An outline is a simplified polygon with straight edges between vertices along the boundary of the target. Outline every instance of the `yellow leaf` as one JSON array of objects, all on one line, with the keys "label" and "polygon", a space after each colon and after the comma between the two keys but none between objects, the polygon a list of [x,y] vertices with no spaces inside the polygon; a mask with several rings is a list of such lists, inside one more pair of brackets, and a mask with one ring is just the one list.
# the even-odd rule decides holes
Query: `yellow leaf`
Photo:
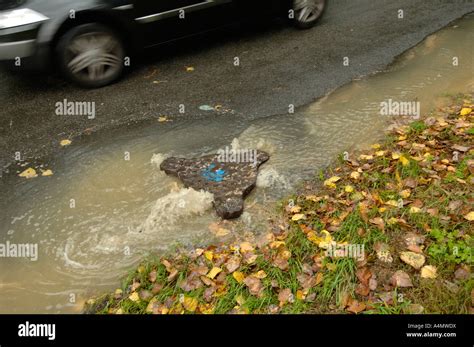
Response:
[{"label": "yellow leaf", "polygon": [[474,211],[469,212],[466,216],[465,214],[464,218],[469,221],[474,221]]},{"label": "yellow leaf", "polygon": [[410,208],[410,213],[414,214],[417,213],[421,212],[421,209],[417,207],[413,206]]},{"label": "yellow leaf", "polygon": [[405,199],[409,197],[410,197],[411,193],[411,190],[409,189],[407,189],[402,191],[398,194],[403,198]]},{"label": "yellow leaf", "polygon": [[146,312],[149,313],[153,313],[153,310],[155,303],[158,303],[158,301],[157,297],[153,297],[150,301],[146,309]]},{"label": "yellow leaf", "polygon": [[187,72],[192,72],[196,69],[195,68],[191,66],[187,66],[186,69]]},{"label": "yellow leaf", "polygon": [[437,276],[437,268],[433,266],[429,265],[425,265],[421,270],[421,276],[422,278],[435,279]]},{"label": "yellow leaf", "polygon": [[46,177],[51,176],[53,176],[53,171],[49,169],[47,170],[46,170],[42,172],[42,176]]},{"label": "yellow leaf", "polygon": [[259,279],[263,279],[267,277],[267,273],[266,275],[265,271],[261,270],[256,273],[252,275],[254,277]]},{"label": "yellow leaf", "polygon": [[394,207],[398,207],[398,202],[394,200],[390,200],[386,202],[385,201],[385,205],[391,206]]},{"label": "yellow leaf", "polygon": [[354,192],[354,188],[352,186],[348,185],[345,187],[345,192],[350,193]]},{"label": "yellow leaf", "polygon": [[214,257],[214,255],[212,251],[205,251],[204,254],[204,256],[207,260],[212,261]]},{"label": "yellow leaf", "polygon": [[320,235],[316,235],[313,231],[309,232],[307,236],[309,240],[319,246],[320,248],[327,249],[333,241],[333,239],[329,232],[327,230],[323,230],[318,234]]},{"label": "yellow leaf", "polygon": [[241,272],[237,271],[234,271],[232,275],[236,281],[240,284],[243,283],[244,279],[245,279],[245,275]]},{"label": "yellow leaf", "polygon": [[323,277],[323,273],[319,272],[318,273],[316,276],[316,278],[315,285],[316,285],[320,284],[323,280],[324,276]]},{"label": "yellow leaf", "polygon": [[372,145],[371,144],[371,148],[376,149],[376,150],[381,148],[381,145],[377,143]]},{"label": "yellow leaf", "polygon": [[375,154],[376,156],[381,157],[385,155],[386,153],[386,151],[377,151]]},{"label": "yellow leaf", "polygon": [[392,153],[392,159],[395,160],[399,159],[400,158],[400,154],[398,153]]},{"label": "yellow leaf", "polygon": [[463,116],[469,115],[472,111],[472,109],[470,108],[462,108],[461,112],[460,110],[460,115]]},{"label": "yellow leaf", "polygon": [[301,207],[299,206],[293,206],[295,207],[291,208],[290,212],[293,213],[299,213],[301,211]]},{"label": "yellow leaf", "polygon": [[448,124],[443,117],[438,117],[437,120],[438,124],[443,127],[447,126]]},{"label": "yellow leaf", "polygon": [[397,224],[399,220],[397,218],[393,217],[391,218],[387,221],[388,225],[393,225]]},{"label": "yellow leaf", "polygon": [[298,221],[306,218],[305,215],[306,214],[296,214],[292,217],[292,221]]},{"label": "yellow leaf", "polygon": [[213,267],[207,275],[208,278],[213,279],[221,272],[222,272],[222,269],[218,267]]},{"label": "yellow leaf", "polygon": [[296,297],[299,300],[303,300],[305,299],[305,295],[303,291],[301,290],[297,290]]},{"label": "yellow leaf", "polygon": [[169,121],[167,117],[165,116],[161,116],[158,118],[158,122],[162,123],[167,122]]},{"label": "yellow leaf", "polygon": [[250,252],[254,250],[254,248],[250,242],[242,242],[240,245],[240,251],[244,253]]},{"label": "yellow leaf", "polygon": [[373,160],[374,157],[371,155],[360,155],[359,158],[361,160]]},{"label": "yellow leaf", "polygon": [[72,141],[65,139],[66,140],[62,140],[60,143],[60,145],[64,147],[64,146],[68,146],[71,145]]},{"label": "yellow leaf", "polygon": [[402,154],[399,158],[399,160],[402,164],[404,166],[408,166],[410,163],[410,161],[403,155]]},{"label": "yellow leaf", "polygon": [[30,168],[26,169],[26,170],[19,174],[19,177],[26,178],[28,179],[37,177],[36,169]]},{"label": "yellow leaf", "polygon": [[137,292],[133,292],[135,293],[132,293],[129,297],[130,300],[134,302],[136,302],[140,301],[140,298],[138,293]]},{"label": "yellow leaf", "polygon": [[285,242],[283,241],[274,241],[270,243],[269,246],[272,249],[276,249],[280,247],[281,246],[285,245]]},{"label": "yellow leaf", "polygon": [[197,308],[198,304],[198,300],[196,298],[188,297],[185,296],[182,304],[185,309],[186,310],[190,312],[195,312]]},{"label": "yellow leaf", "polygon": [[335,189],[336,187],[335,183],[339,181],[341,178],[337,176],[334,176],[328,179],[324,182],[324,186]]},{"label": "yellow leaf", "polygon": [[202,303],[199,307],[200,314],[201,313],[207,315],[213,314],[215,310],[215,308],[212,304],[208,304],[204,305]]},{"label": "yellow leaf", "polygon": [[360,177],[360,173],[356,171],[352,172],[350,175],[351,179],[358,180]]}]

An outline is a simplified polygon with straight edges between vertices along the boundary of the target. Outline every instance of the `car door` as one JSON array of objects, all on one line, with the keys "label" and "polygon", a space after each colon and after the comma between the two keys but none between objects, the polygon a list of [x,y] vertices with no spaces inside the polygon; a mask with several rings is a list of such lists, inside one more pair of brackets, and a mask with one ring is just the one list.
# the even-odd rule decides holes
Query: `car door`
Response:
[{"label": "car door", "polygon": [[196,33],[221,25],[227,21],[232,12],[231,7],[233,0],[134,0],[135,14],[135,20],[148,46]]}]

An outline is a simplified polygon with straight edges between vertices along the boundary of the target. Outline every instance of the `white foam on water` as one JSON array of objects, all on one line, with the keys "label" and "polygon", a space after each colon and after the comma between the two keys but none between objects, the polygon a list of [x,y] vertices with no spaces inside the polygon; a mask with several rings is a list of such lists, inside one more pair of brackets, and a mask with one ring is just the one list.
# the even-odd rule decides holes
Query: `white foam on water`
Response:
[{"label": "white foam on water", "polygon": [[256,184],[258,188],[267,188],[287,190],[291,189],[291,184],[287,177],[279,173],[275,168],[269,167],[264,167],[259,173],[257,179],[257,184]]},{"label": "white foam on water", "polygon": [[146,233],[150,233],[169,228],[176,225],[193,216],[200,216],[212,208],[214,197],[211,193],[203,191],[197,191],[191,188],[183,188],[176,192],[172,192],[156,201],[149,215],[141,227],[142,232]]},{"label": "white foam on water", "polygon": [[150,162],[155,166],[158,168],[160,168],[160,165],[169,157],[167,154],[157,153],[153,155]]}]

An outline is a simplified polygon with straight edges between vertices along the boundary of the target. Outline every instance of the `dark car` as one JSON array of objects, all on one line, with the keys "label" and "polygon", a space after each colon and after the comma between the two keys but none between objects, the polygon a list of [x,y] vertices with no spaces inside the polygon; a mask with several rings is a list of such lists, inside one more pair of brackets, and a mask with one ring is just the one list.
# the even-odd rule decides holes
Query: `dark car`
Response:
[{"label": "dark car", "polygon": [[11,66],[19,68],[32,63],[36,69],[43,69],[49,66],[57,67],[68,79],[83,87],[95,88],[109,84],[118,79],[129,62],[129,57],[133,52],[236,22],[243,18],[284,13],[300,28],[308,28],[313,26],[323,14],[327,0],[78,0],[0,0],[0,61],[6,61]]}]

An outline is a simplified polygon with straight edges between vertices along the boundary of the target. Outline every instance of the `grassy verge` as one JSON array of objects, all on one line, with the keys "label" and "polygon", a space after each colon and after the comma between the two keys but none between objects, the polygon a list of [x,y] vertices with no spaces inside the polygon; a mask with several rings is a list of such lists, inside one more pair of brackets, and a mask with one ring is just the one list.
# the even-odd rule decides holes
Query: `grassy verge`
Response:
[{"label": "grassy verge", "polygon": [[270,232],[250,241],[224,244],[144,261],[124,282],[122,287],[113,293],[88,301],[84,312],[119,314],[171,314],[194,313],[208,314],[323,313],[355,313],[378,314],[413,313],[473,313],[474,281],[471,274],[474,221],[474,131],[472,99],[466,97],[458,105],[446,108],[442,117],[424,119],[393,129],[382,144],[375,144],[367,151],[342,155],[339,163],[321,176],[317,190],[302,193],[282,203],[281,210],[283,223]]}]

